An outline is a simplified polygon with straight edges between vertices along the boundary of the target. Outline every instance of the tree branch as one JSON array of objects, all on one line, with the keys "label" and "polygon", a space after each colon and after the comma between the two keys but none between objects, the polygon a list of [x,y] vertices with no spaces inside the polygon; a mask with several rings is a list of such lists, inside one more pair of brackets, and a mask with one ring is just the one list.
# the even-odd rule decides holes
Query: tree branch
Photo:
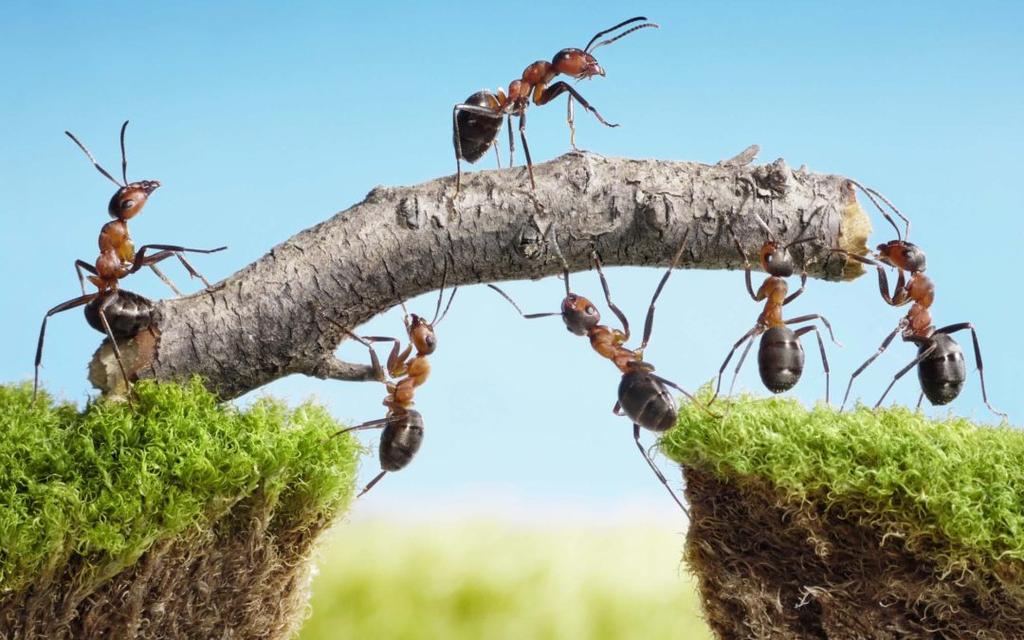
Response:
[{"label": "tree branch", "polygon": [[[410,187],[376,187],[362,202],[272,248],[269,253],[210,289],[194,295],[158,302],[155,328],[133,339],[132,361],[125,364],[140,377],[182,380],[198,373],[219,396],[230,399],[292,372],[345,380],[370,380],[370,367],[342,362],[332,355],[346,335],[323,315],[352,330],[402,300],[438,288],[446,268],[448,286],[548,276],[561,272],[560,262],[543,237],[552,224],[562,252],[573,272],[591,268],[590,251],[597,250],[605,265],[667,266],[686,230],[690,231],[681,266],[735,270],[742,265],[725,223],[731,222],[748,253],[754,253],[766,236],[751,213],[756,212],[782,241],[813,234],[820,241],[794,247],[798,264],[803,262],[812,276],[834,280],[856,278],[862,268],[828,251],[832,247],[863,254],[870,225],[846,178],[790,169],[782,159],[766,165],[751,165],[756,147],[718,165],[608,158],[586,153],[571,153],[535,167],[536,195],[531,194],[522,167],[466,175],[459,198],[452,202],[453,178],[447,177]],[[99,388],[110,392],[118,380],[93,362],[91,380]]]}]

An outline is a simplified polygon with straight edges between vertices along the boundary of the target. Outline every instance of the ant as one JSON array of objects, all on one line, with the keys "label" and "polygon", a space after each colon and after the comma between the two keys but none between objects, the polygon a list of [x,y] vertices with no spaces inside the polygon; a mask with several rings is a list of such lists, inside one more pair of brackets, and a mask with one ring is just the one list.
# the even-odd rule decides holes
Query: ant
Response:
[{"label": "ant", "polygon": [[[447,315],[458,288],[454,287],[442,313],[441,308],[447,275],[446,266],[438,296],[434,317],[429,323],[421,316],[409,314],[402,299],[403,321],[409,343],[403,351],[399,339],[385,336],[358,336],[325,315],[328,321],[368,348],[375,379],[386,385],[387,394],[382,404],[387,407],[387,416],[338,431],[335,436],[358,430],[383,428],[378,454],[382,470],[365,487],[356,497],[361,497],[369,491],[389,472],[399,471],[409,464],[420,448],[424,433],[424,421],[422,415],[412,407],[415,389],[426,381],[431,371],[427,356],[433,354],[437,346],[435,329]],[[393,342],[385,372],[372,345],[376,342]]]},{"label": "ant", "polygon": [[525,133],[526,111],[531,99],[538,107],[546,104],[565,92],[570,94],[567,103],[567,120],[570,130],[570,145],[576,150],[574,139],[573,98],[607,127],[616,127],[620,125],[607,122],[594,107],[566,82],[561,81],[551,84],[555,77],[563,74],[579,80],[606,75],[591,52],[642,28],[659,27],[654,22],[637,25],[614,37],[595,43],[602,36],[631,23],[648,20],[640,15],[595,34],[584,49],[566,48],[556,53],[551,62],[540,60],[529,65],[517,80],[510,82],[507,95],[500,87],[496,95],[486,90],[478,91],[453,108],[453,143],[457,164],[455,197],[458,196],[461,186],[461,159],[474,164],[492,144],[497,154],[497,137],[502,125],[502,119],[507,117],[511,167],[513,161],[514,143],[512,128],[512,116],[519,116],[519,130],[532,189],[535,190],[533,167]]},{"label": "ant", "polygon": [[[971,333],[976,364],[981,384],[982,397],[989,410],[1005,419],[1007,415],[993,408],[987,397],[979,340],[974,326],[969,322],[962,322],[936,329],[932,323],[930,308],[934,300],[934,283],[925,275],[926,259],[924,251],[908,240],[911,223],[890,200],[878,192],[851,179],[852,184],[861,190],[894,228],[898,238],[876,246],[876,257],[861,256],[840,250],[835,251],[864,264],[876,267],[881,298],[891,306],[898,307],[913,301],[912,306],[896,327],[883,341],[877,351],[852,374],[841,407],[845,406],[855,378],[886,350],[898,333],[903,341],[916,344],[919,354],[907,365],[898,371],[874,407],[878,408],[897,381],[916,366],[922,391],[917,404],[918,410],[926,395],[933,405],[946,405],[958,396],[966,379],[966,367],[963,351],[951,334],[968,329]],[[890,294],[884,266],[895,267],[898,272],[895,286]],[[899,227],[879,201],[880,200],[905,223],[905,231],[901,235]],[[909,273],[909,281],[905,275],[905,271]]]},{"label": "ant", "polygon": [[795,331],[786,326],[819,319],[828,330],[830,337],[835,344],[842,346],[835,338],[830,324],[824,316],[811,314],[783,320],[782,308],[804,293],[808,276],[805,269],[801,272],[799,289],[788,296],[787,278],[793,275],[795,269],[790,247],[812,241],[814,237],[801,237],[783,246],[760,216],[753,212],[754,217],[767,234],[767,239],[760,249],[759,256],[761,268],[770,275],[755,293],[752,285],[751,264],[731,224],[727,225],[744,264],[746,291],[755,302],[765,301],[765,305],[754,326],[735,342],[719,370],[713,402],[720,390],[723,373],[738,348],[747,342],[735,368],[729,394],[731,395],[738,375],[756,336],[760,335],[758,357],[759,373],[764,386],[775,394],[785,392],[796,385],[803,371],[805,356],[799,337],[814,330],[820,350],[826,382],[825,400],[829,402],[830,370],[821,334],[816,325],[803,326]]},{"label": "ant", "polygon": [[509,295],[494,284],[487,285],[507,300],[525,320],[560,315],[567,330],[576,335],[588,337],[592,347],[598,354],[612,362],[622,374],[618,390],[618,398],[613,408],[613,414],[627,416],[633,423],[633,437],[637,447],[648,465],[679,507],[688,515],[688,511],[640,442],[640,427],[661,434],[677,425],[678,413],[676,401],[666,387],[678,390],[693,402],[708,412],[691,394],[677,384],[654,373],[654,366],[643,360],[643,354],[651,339],[656,302],[681,256],[689,233],[688,229],[677,251],[655,290],[647,312],[641,344],[636,350],[625,347],[631,336],[629,324],[625,315],[611,300],[609,286],[602,269],[601,261],[596,252],[591,255],[599,275],[607,304],[623,326],[621,330],[600,324],[600,313],[588,299],[571,292],[569,284],[569,267],[554,240],[554,246],[562,263],[566,294],[559,312],[525,314]]},{"label": "ant", "polygon": [[[119,187],[108,204],[108,213],[115,219],[102,226],[98,241],[100,253],[94,265],[76,259],[75,264],[83,295],[64,302],[50,309],[44,316],[39,335],[35,360],[34,397],[37,393],[39,373],[47,321],[52,315],[84,305],[86,318],[90,326],[106,334],[110,340],[127,389],[130,385],[117,343],[117,339],[129,339],[152,324],[153,303],[145,297],[119,288],[119,281],[147,265],[177,294],[181,293],[155,265],[161,261],[172,256],[177,257],[193,277],[199,277],[209,289],[210,283],[183,257],[182,252],[213,253],[227,249],[222,247],[209,250],[159,244],[144,245],[136,252],[128,232],[127,221],[140,212],[153,192],[161,186],[159,181],[149,180],[128,183],[126,175],[125,133],[129,121],[124,121],[120,134],[123,183],[117,180],[99,164],[89,150],[69,131],[64,132],[86,155],[100,173]],[[88,280],[97,287],[98,292],[86,294],[83,270],[89,272]],[[158,253],[146,256],[151,249]]]}]

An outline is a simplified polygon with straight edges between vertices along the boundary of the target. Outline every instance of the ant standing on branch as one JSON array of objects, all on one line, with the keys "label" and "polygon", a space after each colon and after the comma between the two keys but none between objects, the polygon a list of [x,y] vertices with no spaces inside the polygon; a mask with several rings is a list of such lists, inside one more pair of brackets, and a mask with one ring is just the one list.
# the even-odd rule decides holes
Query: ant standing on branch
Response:
[{"label": "ant standing on branch", "polygon": [[[421,414],[412,408],[415,389],[426,381],[431,370],[427,357],[436,351],[437,341],[434,329],[442,322],[452,304],[457,288],[453,288],[443,313],[441,307],[447,275],[447,261],[433,319],[429,322],[415,314],[409,314],[401,297],[400,302],[404,313],[403,319],[409,343],[403,351],[399,339],[385,336],[358,336],[329,317],[323,316],[330,322],[368,348],[375,379],[386,386],[387,394],[382,404],[387,408],[386,417],[341,430],[335,436],[353,431],[382,428],[378,454],[382,471],[369,482],[357,497],[361,497],[369,491],[389,472],[399,471],[409,464],[420,448],[424,433],[424,422]],[[373,347],[375,342],[393,342],[385,372]]]},{"label": "ant standing on branch", "polygon": [[[130,383],[117,343],[117,339],[129,339],[151,325],[154,304],[145,297],[119,288],[119,281],[145,267],[151,268],[178,296],[182,294],[167,277],[156,267],[156,263],[173,256],[181,262],[192,277],[198,277],[208,289],[210,284],[183,256],[181,252],[212,253],[227,249],[223,247],[209,250],[185,248],[181,246],[157,244],[144,245],[136,252],[128,230],[127,221],[142,211],[151,194],[162,185],[158,180],[145,180],[129,183],[126,176],[125,132],[129,121],[125,121],[121,127],[120,138],[122,161],[122,182],[116,179],[99,164],[88,149],[69,131],[64,132],[85,154],[99,172],[118,187],[108,205],[108,214],[115,219],[103,225],[98,240],[100,253],[94,265],[79,259],[74,262],[83,295],[55,306],[45,314],[40,331],[35,360],[34,397],[37,391],[46,325],[49,316],[86,304],[85,315],[88,323],[95,329],[106,334],[110,341],[130,398]],[[84,270],[89,273],[88,280],[98,288],[97,292],[86,295]],[[156,249],[157,253],[147,256],[145,252]]]},{"label": "ant standing on branch", "polygon": [[642,358],[651,338],[656,302],[685,248],[689,230],[687,230],[669,266],[655,290],[647,312],[642,341],[638,348],[630,349],[625,346],[631,336],[629,324],[625,315],[611,300],[609,287],[596,252],[591,255],[598,272],[607,303],[622,325],[622,331],[600,324],[600,313],[588,299],[571,292],[569,285],[569,268],[554,238],[553,244],[562,263],[566,294],[559,312],[525,314],[509,295],[495,285],[487,284],[507,300],[526,320],[560,315],[568,331],[574,334],[588,337],[592,347],[598,354],[612,362],[622,374],[613,411],[617,415],[626,415],[633,423],[633,438],[643,458],[679,507],[688,515],[688,511],[640,442],[640,427],[662,434],[675,426],[679,417],[676,401],[666,387],[671,387],[681,392],[695,404],[707,411],[691,394],[677,384],[654,373],[654,366]]},{"label": "ant standing on branch", "polygon": [[570,130],[570,144],[575,151],[573,108],[573,98],[607,127],[616,127],[620,125],[607,122],[593,106],[565,81],[551,82],[558,76],[563,74],[579,80],[606,75],[592,54],[593,50],[613,42],[637,30],[650,27],[657,28],[658,24],[646,23],[635,26],[614,37],[595,43],[598,38],[628,24],[646,20],[642,15],[622,22],[595,35],[584,49],[567,48],[556,53],[551,62],[540,60],[529,65],[517,80],[510,82],[507,95],[500,87],[496,95],[486,90],[478,91],[453,108],[453,142],[457,164],[455,198],[461,189],[461,159],[474,163],[493,145],[498,156],[497,139],[503,119],[507,117],[510,158],[509,165],[513,164],[514,142],[512,127],[512,116],[519,116],[519,130],[531,185],[535,189],[532,161],[525,133],[526,111],[531,99],[536,106],[543,106],[563,93],[569,93],[567,104],[567,120]]},{"label": "ant standing on branch", "polygon": [[[891,306],[897,307],[913,302],[912,306],[896,327],[883,341],[877,351],[852,374],[841,407],[845,406],[854,381],[879,355],[886,350],[898,333],[903,341],[915,344],[919,354],[896,374],[873,408],[878,408],[897,381],[916,366],[922,391],[917,404],[918,410],[925,395],[933,405],[946,405],[958,396],[966,379],[966,366],[962,350],[951,334],[970,329],[975,359],[979,376],[983,401],[992,412],[1006,420],[1007,415],[995,409],[988,401],[983,371],[983,363],[977,334],[971,322],[962,322],[936,329],[932,323],[930,308],[934,301],[934,284],[924,273],[927,264],[924,251],[909,241],[910,221],[882,194],[855,181],[849,181],[864,193],[896,231],[897,239],[878,245],[876,257],[866,257],[839,250],[834,251],[864,264],[876,267],[881,298]],[[898,272],[896,284],[890,295],[885,266],[896,268]],[[905,223],[905,233],[901,235],[899,227],[879,201],[880,200]],[[905,271],[911,275],[908,281],[905,275]]]}]

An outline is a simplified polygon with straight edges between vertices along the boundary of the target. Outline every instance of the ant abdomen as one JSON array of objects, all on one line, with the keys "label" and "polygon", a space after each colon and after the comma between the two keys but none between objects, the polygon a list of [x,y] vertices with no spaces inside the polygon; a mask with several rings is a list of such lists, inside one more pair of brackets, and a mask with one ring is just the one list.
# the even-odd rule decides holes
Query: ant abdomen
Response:
[{"label": "ant abdomen", "polygon": [[107,333],[99,316],[99,309],[113,296],[114,300],[108,303],[104,312],[112,334],[116,339],[128,339],[133,337],[150,326],[153,322],[154,306],[151,300],[133,292],[122,289],[113,289],[102,295],[96,297],[85,306],[84,313],[89,326],[102,333]]},{"label": "ant abdomen", "polygon": [[417,410],[408,409],[403,413],[391,416],[381,435],[379,450],[379,461],[383,470],[391,472],[401,470],[409,464],[420,448],[424,432],[424,422],[422,416]]},{"label": "ant abdomen", "polygon": [[[456,113],[457,123],[457,134],[453,131],[453,138],[457,135],[459,140],[454,140],[457,150],[461,150],[461,158],[473,163],[480,159],[491,146],[496,138],[504,121],[499,117],[486,116],[466,110],[461,110]],[[463,104],[494,109],[498,106],[497,97],[489,91],[481,90],[469,96]]]},{"label": "ant abdomen", "polygon": [[794,387],[801,377],[804,365],[804,351],[800,342],[794,331],[784,326],[770,327],[761,337],[758,353],[758,363],[760,376],[765,386],[773,393],[782,393]]},{"label": "ant abdomen", "polygon": [[966,378],[966,364],[961,347],[951,336],[944,334],[935,334],[917,346],[919,354],[933,344],[937,347],[923,360],[918,365],[918,375],[922,390],[933,406],[947,404],[957,397],[962,389]]},{"label": "ant abdomen", "polygon": [[664,432],[675,426],[678,418],[677,407],[675,400],[662,383],[649,370],[635,369],[624,374],[620,382],[618,393],[618,401],[625,414],[636,424],[654,432]]}]

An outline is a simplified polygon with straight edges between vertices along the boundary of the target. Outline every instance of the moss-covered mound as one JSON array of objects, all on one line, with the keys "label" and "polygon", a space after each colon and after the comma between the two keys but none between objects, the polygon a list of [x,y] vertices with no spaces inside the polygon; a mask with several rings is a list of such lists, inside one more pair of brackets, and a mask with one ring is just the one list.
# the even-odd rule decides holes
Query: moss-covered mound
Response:
[{"label": "moss-covered mound", "polygon": [[43,395],[33,404],[30,387],[0,386],[0,637],[36,638],[208,637],[271,638],[289,637],[301,622],[307,597],[308,563],[304,562],[317,535],[347,506],[353,495],[358,447],[351,438],[326,438],[340,428],[323,409],[306,405],[290,411],[276,402],[261,401],[245,412],[220,404],[196,382],[185,387],[143,382],[136,386],[135,410],[121,403],[96,402],[82,412],[69,405],[55,406]]},{"label": "moss-covered mound", "polygon": [[1024,434],[1011,428],[978,428],[962,418],[936,422],[904,409],[873,411],[862,408],[842,415],[822,406],[810,412],[792,400],[745,400],[714,406],[726,416],[718,420],[689,405],[681,410],[680,425],[661,442],[666,454],[683,465],[693,520],[688,534],[686,558],[698,575],[708,621],[721,638],[1024,638]]}]

